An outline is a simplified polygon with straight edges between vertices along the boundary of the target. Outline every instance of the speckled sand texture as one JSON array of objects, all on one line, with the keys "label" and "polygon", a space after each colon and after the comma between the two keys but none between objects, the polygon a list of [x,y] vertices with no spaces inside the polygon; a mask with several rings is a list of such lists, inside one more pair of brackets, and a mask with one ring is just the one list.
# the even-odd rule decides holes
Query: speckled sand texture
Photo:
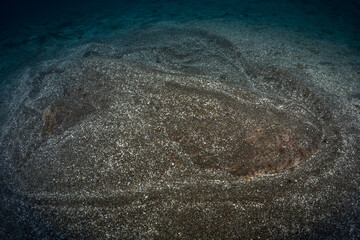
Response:
[{"label": "speckled sand texture", "polygon": [[291,45],[291,35],[278,39],[278,44],[271,45],[271,36],[263,42],[256,43],[260,33],[249,30],[238,32],[214,25],[173,26],[169,23],[149,26],[121,35],[68,46],[65,52],[20,71],[17,75],[19,82],[13,98],[4,108],[9,116],[3,130],[0,152],[2,174],[4,211],[16,211],[14,205],[20,206],[19,213],[38,235],[50,238],[93,239],[171,239],[175,238],[196,239],[265,239],[321,238],[325,236],[350,239],[360,236],[359,133],[359,97],[350,97],[356,83],[351,83],[338,90],[337,76],[343,71],[349,74],[356,74],[354,69],[331,68],[331,61],[321,64],[323,58],[334,53],[325,51],[323,56],[315,56],[317,52],[305,50]]}]

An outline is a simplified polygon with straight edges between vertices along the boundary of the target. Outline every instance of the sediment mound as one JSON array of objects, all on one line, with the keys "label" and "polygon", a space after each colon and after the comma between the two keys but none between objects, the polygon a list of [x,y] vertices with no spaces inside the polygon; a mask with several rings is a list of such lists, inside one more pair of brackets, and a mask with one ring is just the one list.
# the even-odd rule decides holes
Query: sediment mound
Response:
[{"label": "sediment mound", "polygon": [[[341,103],[313,85],[302,69],[261,65],[251,61],[251,56],[243,56],[240,48],[225,38],[202,30],[186,29],[158,29],[148,28],[131,33],[114,41],[105,40],[101,43],[92,43],[72,49],[72,56],[41,64],[23,73],[24,84],[20,90],[23,98],[13,100],[1,144],[2,167],[6,172],[6,184],[47,221],[58,227],[58,231],[70,237],[94,238],[210,238],[247,238],[258,237],[315,236],[340,222],[350,228],[351,203],[358,197],[356,188],[347,185],[358,172],[358,161],[354,158],[359,147],[343,139],[352,123],[351,116],[340,115]],[[339,192],[347,193],[347,203],[339,199]]]}]

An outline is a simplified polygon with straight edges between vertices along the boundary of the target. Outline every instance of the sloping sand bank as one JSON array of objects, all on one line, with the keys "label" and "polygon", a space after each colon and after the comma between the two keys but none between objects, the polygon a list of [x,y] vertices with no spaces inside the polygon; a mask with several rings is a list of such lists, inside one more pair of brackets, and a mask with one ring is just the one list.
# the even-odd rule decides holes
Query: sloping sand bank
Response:
[{"label": "sloping sand bank", "polygon": [[[265,238],[314,238],[323,236],[352,237],[359,235],[359,168],[359,110],[358,99],[336,89],[335,75],[326,64],[318,65],[306,59],[301,60],[302,64],[289,64],[289,52],[278,52],[273,61],[261,58],[260,49],[251,51],[249,41],[243,45],[233,36],[220,33],[207,27],[176,27],[159,25],[147,27],[119,36],[69,47],[67,53],[21,71],[19,85],[7,107],[7,118],[1,140],[1,169],[5,177],[2,184],[6,187],[3,197],[19,202],[33,214],[30,218],[39,219],[38,232],[50,231],[53,236],[92,239],[156,238],[165,239],[177,238],[202,239],[236,238],[240,239]],[[329,85],[322,84],[327,77]]]}]

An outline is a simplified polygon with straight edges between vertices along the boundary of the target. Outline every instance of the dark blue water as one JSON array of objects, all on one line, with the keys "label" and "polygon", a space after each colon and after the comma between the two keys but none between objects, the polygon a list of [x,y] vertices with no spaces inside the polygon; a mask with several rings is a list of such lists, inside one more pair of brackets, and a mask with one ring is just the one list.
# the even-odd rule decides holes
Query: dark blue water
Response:
[{"label": "dark blue water", "polygon": [[318,27],[336,33],[341,29],[350,33],[355,37],[358,35],[360,20],[359,12],[360,4],[358,0],[340,1],[336,0],[324,1],[317,0],[317,1],[294,0],[290,1],[238,1],[230,0],[218,1],[212,0],[188,1],[171,1],[157,0],[151,1],[145,0],[141,1],[137,0],[133,1],[71,1],[67,0],[61,1],[8,1],[2,2],[1,11],[1,27],[2,31],[11,30],[14,28],[20,28],[25,25],[48,24],[59,18],[64,19],[69,18],[69,19],[85,17],[93,14],[105,12],[111,12],[127,16],[130,12],[149,18],[155,18],[159,20],[179,20],[209,18],[249,18],[256,22],[264,21],[268,24],[283,25],[294,27],[298,24],[307,23],[304,28]]}]

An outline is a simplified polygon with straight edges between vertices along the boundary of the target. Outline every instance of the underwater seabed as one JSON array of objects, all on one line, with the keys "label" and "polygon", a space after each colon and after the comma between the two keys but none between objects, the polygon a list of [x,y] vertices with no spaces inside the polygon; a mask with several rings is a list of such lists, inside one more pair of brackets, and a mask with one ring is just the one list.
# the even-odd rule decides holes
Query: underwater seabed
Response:
[{"label": "underwater seabed", "polygon": [[146,21],[132,25],[128,22],[118,29],[110,17],[102,22],[103,32],[88,25],[76,27],[71,21],[58,30],[44,33],[42,27],[30,27],[33,37],[20,38],[9,45],[3,40],[1,59],[9,59],[1,64],[2,88],[0,107],[1,144],[0,149],[1,179],[0,235],[2,239],[133,239],[174,238],[225,239],[319,239],[326,238],[355,239],[360,237],[360,164],[359,159],[360,121],[360,57],[355,43],[316,38],[318,32],[290,31],[287,27],[269,24],[252,24],[251,16],[248,21],[225,18]]}]

